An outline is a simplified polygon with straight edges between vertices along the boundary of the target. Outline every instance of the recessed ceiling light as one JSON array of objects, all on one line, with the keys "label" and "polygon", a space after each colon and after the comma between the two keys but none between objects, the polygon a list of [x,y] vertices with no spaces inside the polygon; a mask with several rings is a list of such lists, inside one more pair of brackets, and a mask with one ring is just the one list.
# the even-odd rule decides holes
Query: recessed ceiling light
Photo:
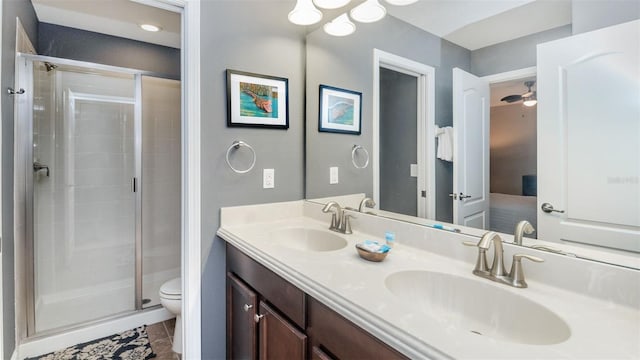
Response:
[{"label": "recessed ceiling light", "polygon": [[158,26],[150,24],[141,24],[140,27],[141,28],[146,31],[153,32],[157,32],[161,30],[162,29]]}]

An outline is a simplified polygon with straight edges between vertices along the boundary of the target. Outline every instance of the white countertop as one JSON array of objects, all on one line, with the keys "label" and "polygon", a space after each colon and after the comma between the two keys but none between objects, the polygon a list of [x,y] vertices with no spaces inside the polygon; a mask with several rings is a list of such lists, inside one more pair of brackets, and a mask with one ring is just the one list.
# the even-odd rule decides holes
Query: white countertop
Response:
[{"label": "white countertop", "polygon": [[[317,252],[292,249],[274,240],[270,232],[285,228],[302,228],[326,230],[328,224],[305,215],[305,211],[317,211],[316,207],[309,207],[299,202],[222,209],[221,225],[218,235],[254,259],[304,291],[411,358],[578,358],[640,358],[640,306],[629,306],[552,286],[528,277],[529,289],[519,289],[492,282],[472,275],[473,263],[442,255],[407,244],[434,241],[433,232],[407,223],[407,231],[412,232],[413,241],[396,245],[382,263],[369,262],[359,258],[354,247],[356,243],[368,239],[380,240],[360,231],[354,222],[353,235],[340,235],[349,243],[346,247],[336,251]],[[431,316],[416,305],[394,295],[385,287],[384,280],[388,275],[405,270],[423,270],[445,273],[483,283],[526,298],[543,306],[563,319],[570,327],[571,335],[567,341],[551,345],[530,345],[503,341],[486,336],[479,336],[459,327],[452,326],[441,318]],[[460,237],[459,241],[465,240],[464,235],[436,232],[444,237]],[[526,274],[528,268],[544,264],[524,264]],[[382,218],[370,221],[390,221]],[[631,301],[632,305],[637,303],[635,296]],[[632,279],[640,280],[632,273]]]}]

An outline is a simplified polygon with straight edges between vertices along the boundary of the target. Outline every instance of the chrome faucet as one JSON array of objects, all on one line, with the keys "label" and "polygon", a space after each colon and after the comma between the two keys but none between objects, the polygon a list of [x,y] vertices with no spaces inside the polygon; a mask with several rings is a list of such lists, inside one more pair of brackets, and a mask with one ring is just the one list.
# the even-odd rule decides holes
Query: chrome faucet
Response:
[{"label": "chrome faucet", "polygon": [[322,210],[325,213],[332,212],[332,218],[331,223],[329,229],[330,230],[345,234],[352,234],[352,228],[351,230],[350,220],[353,216],[345,213],[338,203],[334,201],[327,202]]},{"label": "chrome faucet", "polygon": [[[505,270],[503,255],[504,250],[501,237],[496,233],[491,231],[484,234],[477,244],[470,242],[464,242],[463,244],[469,246],[477,246],[479,250],[478,257],[472,274],[494,281],[519,288],[525,288],[528,286],[525,280],[521,260],[525,258],[535,262],[543,262],[543,259],[533,256],[521,254],[514,254],[510,272],[507,274]],[[492,266],[488,268],[486,256],[486,252],[490,247],[493,242],[494,254]]]},{"label": "chrome faucet", "polygon": [[535,228],[528,221],[524,220],[518,222],[515,228],[514,235],[514,244],[521,245],[523,240],[523,235],[525,234],[529,235],[534,233],[535,232]]},{"label": "chrome faucet", "polygon": [[372,199],[368,197],[366,197],[360,202],[359,206],[358,211],[362,213],[365,208],[365,207],[372,208],[376,205],[375,201]]}]

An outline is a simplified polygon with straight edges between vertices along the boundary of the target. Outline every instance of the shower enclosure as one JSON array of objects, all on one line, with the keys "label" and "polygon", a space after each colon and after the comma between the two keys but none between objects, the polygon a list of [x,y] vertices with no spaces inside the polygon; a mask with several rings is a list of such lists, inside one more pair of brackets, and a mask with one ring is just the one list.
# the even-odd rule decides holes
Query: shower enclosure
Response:
[{"label": "shower enclosure", "polygon": [[180,82],[151,76],[141,71],[40,56],[19,55],[17,69],[18,82],[25,92],[17,98],[15,164],[16,204],[24,213],[23,225],[16,225],[18,234],[24,234],[24,293],[27,305],[25,311],[28,335],[56,331],[98,320],[122,315],[159,305],[158,289],[166,281],[180,276],[180,108]]}]

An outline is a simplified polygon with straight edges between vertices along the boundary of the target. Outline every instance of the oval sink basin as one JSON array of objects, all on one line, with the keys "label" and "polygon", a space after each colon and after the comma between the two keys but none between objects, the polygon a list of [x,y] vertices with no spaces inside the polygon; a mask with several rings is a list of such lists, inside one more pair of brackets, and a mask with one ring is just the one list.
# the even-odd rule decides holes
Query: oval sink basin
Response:
[{"label": "oval sink basin", "polygon": [[[440,326],[448,328],[454,327],[460,330],[506,342],[534,345],[547,345],[561,343],[571,336],[570,328],[559,316],[536,302],[497,287],[485,279],[469,279],[443,273],[424,271],[404,271],[389,275],[385,280],[385,285],[389,291],[440,322]],[[521,290],[526,293],[526,289]]]},{"label": "oval sink basin", "polygon": [[275,242],[282,246],[298,250],[309,251],[318,251],[318,252],[339,250],[343,248],[347,245],[347,241],[341,237],[330,232],[315,229],[299,228],[286,228],[269,233]]}]

